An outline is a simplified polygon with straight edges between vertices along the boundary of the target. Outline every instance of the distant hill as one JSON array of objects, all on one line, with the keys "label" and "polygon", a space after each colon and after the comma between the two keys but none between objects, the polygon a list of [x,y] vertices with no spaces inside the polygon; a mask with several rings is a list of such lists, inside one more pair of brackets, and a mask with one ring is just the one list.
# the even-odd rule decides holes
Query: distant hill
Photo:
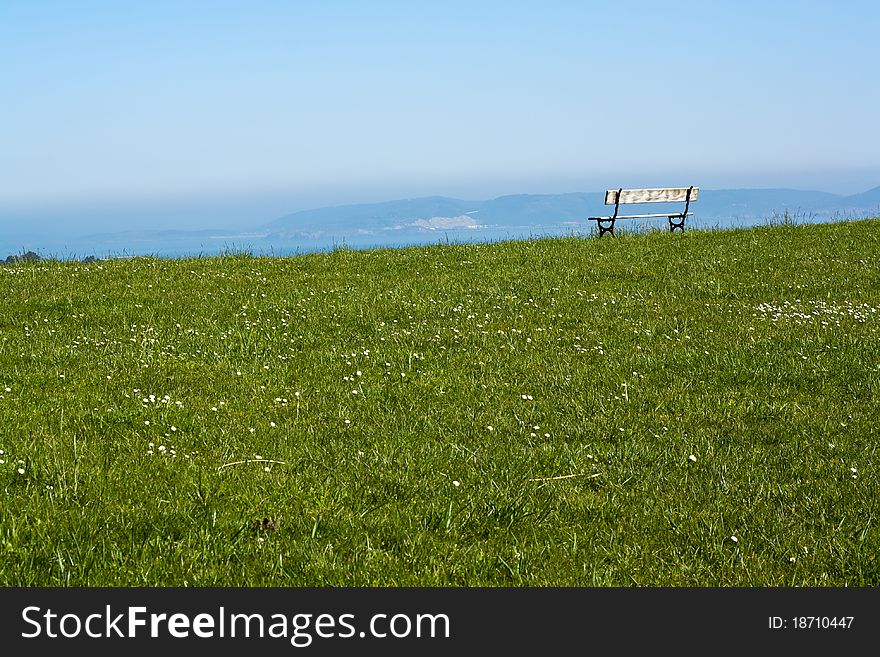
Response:
[{"label": "distant hill", "polygon": [[[12,254],[30,250],[46,255],[70,256],[99,255],[110,253],[172,255],[211,253],[252,249],[257,252],[283,252],[321,249],[343,244],[359,247],[428,243],[440,239],[489,241],[535,235],[565,234],[572,231],[589,231],[592,226],[587,217],[608,215],[613,208],[604,205],[604,191],[509,195],[487,200],[469,200],[438,196],[316,208],[292,213],[261,225],[188,231],[139,229],[59,238],[24,225],[18,227],[15,234],[0,234],[0,251]],[[796,221],[813,222],[880,215],[880,186],[859,194],[844,196],[824,192],[786,189],[701,189],[698,200],[690,207],[694,214],[688,224],[693,227],[736,227],[766,223],[787,213]],[[650,212],[679,212],[683,204],[651,204]],[[639,206],[630,206],[626,211],[640,211]]]},{"label": "distant hill", "polygon": [[298,212],[285,216],[257,228],[282,237],[317,231],[361,230],[373,231],[407,226],[421,220],[429,220],[434,217],[457,217],[462,216],[480,205],[480,201],[471,202],[458,199],[434,196],[422,198],[396,200],[387,202],[326,207]]},{"label": "distant hill", "polygon": [[[584,226],[587,217],[605,215],[610,209],[604,206],[604,192],[581,192],[561,194],[541,195],[528,194],[504,196],[489,200],[466,200],[442,197],[430,197],[322,208],[302,211],[281,217],[256,229],[278,238],[309,237],[332,232],[351,232],[370,233],[395,230],[428,230],[498,226],[537,228],[573,224]],[[747,224],[767,220],[786,211],[797,216],[817,218],[880,213],[880,186],[861,194],[844,196],[824,192],[783,189],[755,189],[701,190],[698,200],[691,207],[700,223]],[[680,211],[681,204],[656,204],[650,211]]]},{"label": "distant hill", "polygon": [[846,197],[846,201],[850,204],[869,209],[875,209],[880,207],[880,185],[863,193]]},{"label": "distant hill", "polygon": [[410,230],[430,230],[484,226],[537,226],[582,220],[602,199],[601,193],[570,193],[553,195],[520,195],[504,196],[489,200],[466,200],[443,197],[430,197],[322,208],[298,212],[278,218],[258,229],[280,237],[312,234],[316,231],[325,232],[345,230],[365,231]]}]

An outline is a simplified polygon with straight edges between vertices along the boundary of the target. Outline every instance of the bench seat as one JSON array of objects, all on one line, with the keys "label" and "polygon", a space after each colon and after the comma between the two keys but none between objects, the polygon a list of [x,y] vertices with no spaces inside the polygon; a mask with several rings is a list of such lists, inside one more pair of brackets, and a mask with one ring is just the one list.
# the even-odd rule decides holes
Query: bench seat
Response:
[{"label": "bench seat", "polygon": [[[694,214],[688,210],[690,203],[697,200],[699,188],[694,186],[684,188],[630,189],[606,190],[605,205],[615,204],[614,214],[606,217],[589,217],[588,221],[596,221],[600,237],[607,232],[614,236],[614,226],[617,219],[633,219],[666,217],[669,222],[669,228],[672,233],[677,229],[683,232],[686,218]],[[685,201],[685,207],[681,213],[654,213],[619,215],[619,208],[621,204],[636,204],[666,202],[680,202]]]}]

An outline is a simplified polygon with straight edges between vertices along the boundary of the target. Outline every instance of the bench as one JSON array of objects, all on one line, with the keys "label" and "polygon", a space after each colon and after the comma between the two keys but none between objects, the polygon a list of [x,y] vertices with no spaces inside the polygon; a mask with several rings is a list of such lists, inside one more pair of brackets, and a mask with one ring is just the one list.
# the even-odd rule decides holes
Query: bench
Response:
[{"label": "bench", "polygon": [[[614,227],[616,219],[634,219],[664,217],[668,217],[670,233],[678,229],[683,232],[686,217],[693,214],[689,209],[689,204],[697,200],[699,188],[693,186],[686,188],[640,189],[630,189],[606,190],[605,205],[615,205],[614,215],[606,217],[591,217],[587,220],[596,221],[600,237],[608,231],[614,237]],[[665,202],[682,202],[686,203],[684,209],[681,213],[664,213],[619,215],[619,205],[624,204],[635,204]]]}]

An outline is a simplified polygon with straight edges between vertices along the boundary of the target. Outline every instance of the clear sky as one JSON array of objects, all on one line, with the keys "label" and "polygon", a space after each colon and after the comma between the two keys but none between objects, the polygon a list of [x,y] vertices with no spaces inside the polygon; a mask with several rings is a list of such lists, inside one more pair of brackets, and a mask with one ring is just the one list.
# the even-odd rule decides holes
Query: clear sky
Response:
[{"label": "clear sky", "polygon": [[401,1],[148,1],[0,0],[0,208],[34,209],[213,203],[241,209],[261,207],[261,222],[308,205],[437,194],[484,198],[501,194],[599,190],[607,187],[699,184],[706,188],[785,186],[852,194],[880,184],[880,2],[872,1],[727,2]]}]

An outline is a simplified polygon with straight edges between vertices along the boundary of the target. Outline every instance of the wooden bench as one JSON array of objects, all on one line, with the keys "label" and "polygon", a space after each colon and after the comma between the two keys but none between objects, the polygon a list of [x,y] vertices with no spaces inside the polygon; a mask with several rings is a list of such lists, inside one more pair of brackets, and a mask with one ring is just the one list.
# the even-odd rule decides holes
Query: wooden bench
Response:
[{"label": "wooden bench", "polygon": [[[608,231],[614,237],[614,227],[616,219],[634,219],[664,217],[668,217],[670,233],[677,229],[683,232],[686,217],[693,214],[689,209],[689,204],[697,200],[699,188],[693,186],[686,188],[640,189],[630,189],[606,190],[605,205],[615,205],[614,215],[606,217],[591,217],[587,220],[596,221],[600,237]],[[684,210],[679,213],[664,213],[619,215],[619,205],[624,204],[633,204],[667,202],[681,202],[685,202]]]}]

